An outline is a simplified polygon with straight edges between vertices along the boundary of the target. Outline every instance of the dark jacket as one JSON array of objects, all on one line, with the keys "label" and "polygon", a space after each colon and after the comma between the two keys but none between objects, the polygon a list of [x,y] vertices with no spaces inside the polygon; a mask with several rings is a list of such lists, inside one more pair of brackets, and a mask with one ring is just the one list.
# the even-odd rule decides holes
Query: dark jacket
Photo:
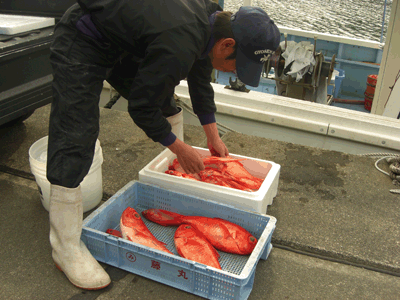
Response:
[{"label": "dark jacket", "polygon": [[145,131],[149,137],[156,141],[161,141],[167,137],[170,131],[166,119],[162,117],[160,107],[165,98],[172,93],[181,80],[187,78],[192,103],[194,111],[202,120],[202,116],[213,114],[216,110],[213,90],[210,83],[211,79],[212,66],[209,57],[204,54],[211,35],[209,16],[216,11],[222,9],[217,3],[207,0],[78,0],[79,4],[85,12],[90,13],[93,22],[103,37],[139,58],[141,62],[128,99],[128,110],[135,123]]}]

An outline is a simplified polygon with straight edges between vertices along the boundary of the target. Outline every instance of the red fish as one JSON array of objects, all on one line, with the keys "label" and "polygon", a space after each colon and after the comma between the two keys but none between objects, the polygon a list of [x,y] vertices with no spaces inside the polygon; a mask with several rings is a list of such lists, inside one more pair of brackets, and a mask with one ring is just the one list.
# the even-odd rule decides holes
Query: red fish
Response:
[{"label": "red fish", "polygon": [[253,236],[246,230],[238,225],[223,219],[219,218],[215,218],[215,219],[220,221],[224,225],[225,225],[231,235],[235,241],[241,241],[243,242],[238,242],[238,246],[240,251],[244,254],[250,254],[253,250],[255,247],[257,243],[257,239]]},{"label": "red fish", "polygon": [[197,174],[186,174],[176,158],[171,164],[165,173],[194,180],[199,180],[204,182],[251,192],[260,188],[264,180],[251,175],[244,167],[240,161],[246,159],[236,159],[229,157],[223,158],[215,156],[209,156],[207,157],[203,157],[203,162],[205,166],[205,170],[201,171]]},{"label": "red fish", "polygon": [[122,239],[122,235],[120,231],[112,229],[107,229],[106,232],[107,233],[117,237],[121,237]]},{"label": "red fish", "polygon": [[185,258],[219,269],[221,269],[221,267],[218,260],[219,256],[218,252],[214,248],[204,235],[193,226],[186,224],[182,224],[184,225],[179,226],[174,235],[174,240],[177,251],[179,255]]},{"label": "red fish", "polygon": [[163,226],[175,226],[183,224],[187,224],[192,225],[201,232],[216,249],[226,252],[243,255],[250,255],[257,243],[257,239],[246,230],[240,226],[229,221],[217,218],[211,218],[199,216],[186,216],[160,209],[149,209],[142,212],[142,215],[149,220]]},{"label": "red fish", "polygon": [[226,164],[225,174],[229,175],[233,178],[234,178],[240,183],[251,189],[255,190],[259,189],[263,181],[263,180],[251,175],[238,160],[237,162],[232,162],[228,164]]},{"label": "red fish", "polygon": [[168,174],[173,175],[180,177],[186,178],[194,180],[198,180],[194,175],[190,174],[186,174],[186,173],[175,170],[168,170],[164,173]]},{"label": "red fish", "polygon": [[203,163],[206,164],[218,164],[223,163],[238,162],[246,159],[236,159],[229,157],[221,158],[223,157],[210,156],[206,156],[208,157],[203,157]]},{"label": "red fish", "polygon": [[135,209],[128,207],[122,214],[120,222],[120,227],[123,238],[139,244],[163,251],[173,254],[165,246],[166,244],[158,240],[149,230]]}]

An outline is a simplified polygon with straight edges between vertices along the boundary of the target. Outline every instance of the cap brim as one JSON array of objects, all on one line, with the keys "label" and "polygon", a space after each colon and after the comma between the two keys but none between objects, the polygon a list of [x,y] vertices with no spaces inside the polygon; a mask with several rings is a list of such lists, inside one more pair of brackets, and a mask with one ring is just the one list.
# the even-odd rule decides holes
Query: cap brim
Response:
[{"label": "cap brim", "polygon": [[263,67],[263,63],[257,63],[247,58],[238,47],[237,51],[236,60],[236,70],[238,78],[245,84],[248,85],[255,87],[258,87],[260,80],[261,74]]}]

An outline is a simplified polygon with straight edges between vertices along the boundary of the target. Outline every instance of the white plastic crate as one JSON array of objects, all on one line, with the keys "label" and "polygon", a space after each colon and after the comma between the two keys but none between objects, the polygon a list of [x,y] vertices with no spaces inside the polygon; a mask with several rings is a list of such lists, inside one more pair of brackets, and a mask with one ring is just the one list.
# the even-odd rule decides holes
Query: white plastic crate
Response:
[{"label": "white plastic crate", "polygon": [[12,35],[33,30],[51,26],[55,25],[55,18],[36,17],[28,16],[12,15],[0,14],[0,34]]},{"label": "white plastic crate", "polygon": [[[240,209],[250,210],[265,214],[267,211],[267,206],[272,204],[274,198],[277,194],[280,170],[280,165],[273,162],[234,154],[229,154],[233,158],[243,158],[247,160],[240,161],[246,170],[252,175],[265,180],[258,191],[250,192],[235,189],[175,176],[165,173],[169,166],[176,157],[169,149],[166,149],[139,172],[139,181],[156,185],[172,191],[177,191],[185,194],[207,199],[213,200],[217,202],[234,206]],[[211,156],[208,149],[192,147],[198,151],[201,156]]]},{"label": "white plastic crate", "polygon": [[[253,287],[256,267],[259,260],[267,258],[272,248],[271,239],[277,220],[271,216],[243,211],[233,207],[166,190],[153,185],[132,181],[119,191],[105,203],[84,220],[81,238],[95,258],[100,261],[125,270],[151,279],[208,299],[244,300],[248,298]],[[251,255],[246,256],[231,254],[219,251],[221,270],[180,257],[176,250],[173,239],[177,226],[165,227],[142,218],[146,225],[156,238],[165,243],[167,247],[174,255],[125,240],[105,233],[108,228],[119,230],[120,218],[123,212],[128,206],[133,207],[139,213],[150,208],[164,209],[186,215],[194,215],[223,218],[242,226],[259,240]]]}]

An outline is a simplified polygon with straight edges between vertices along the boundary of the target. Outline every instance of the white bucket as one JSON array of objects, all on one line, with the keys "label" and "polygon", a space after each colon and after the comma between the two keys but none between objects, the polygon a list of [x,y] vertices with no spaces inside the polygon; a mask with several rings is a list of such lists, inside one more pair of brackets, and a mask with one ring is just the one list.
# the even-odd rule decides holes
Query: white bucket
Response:
[{"label": "white bucket", "polygon": [[183,109],[179,107],[180,111],[180,112],[172,116],[166,118],[171,125],[172,127],[172,133],[174,133],[179,140],[184,141],[184,139],[183,134],[184,136],[183,129]]},{"label": "white bucket", "polygon": [[[103,196],[102,179],[102,167],[103,159],[102,150],[98,139],[96,143],[93,161],[88,173],[80,184],[83,198],[83,212],[87,212],[97,206],[100,202]],[[38,186],[42,203],[45,209],[49,212],[50,196],[50,183],[47,179],[46,175],[47,155],[48,136],[46,136],[33,143],[29,150],[29,158],[31,171],[35,177],[36,182]]]}]

